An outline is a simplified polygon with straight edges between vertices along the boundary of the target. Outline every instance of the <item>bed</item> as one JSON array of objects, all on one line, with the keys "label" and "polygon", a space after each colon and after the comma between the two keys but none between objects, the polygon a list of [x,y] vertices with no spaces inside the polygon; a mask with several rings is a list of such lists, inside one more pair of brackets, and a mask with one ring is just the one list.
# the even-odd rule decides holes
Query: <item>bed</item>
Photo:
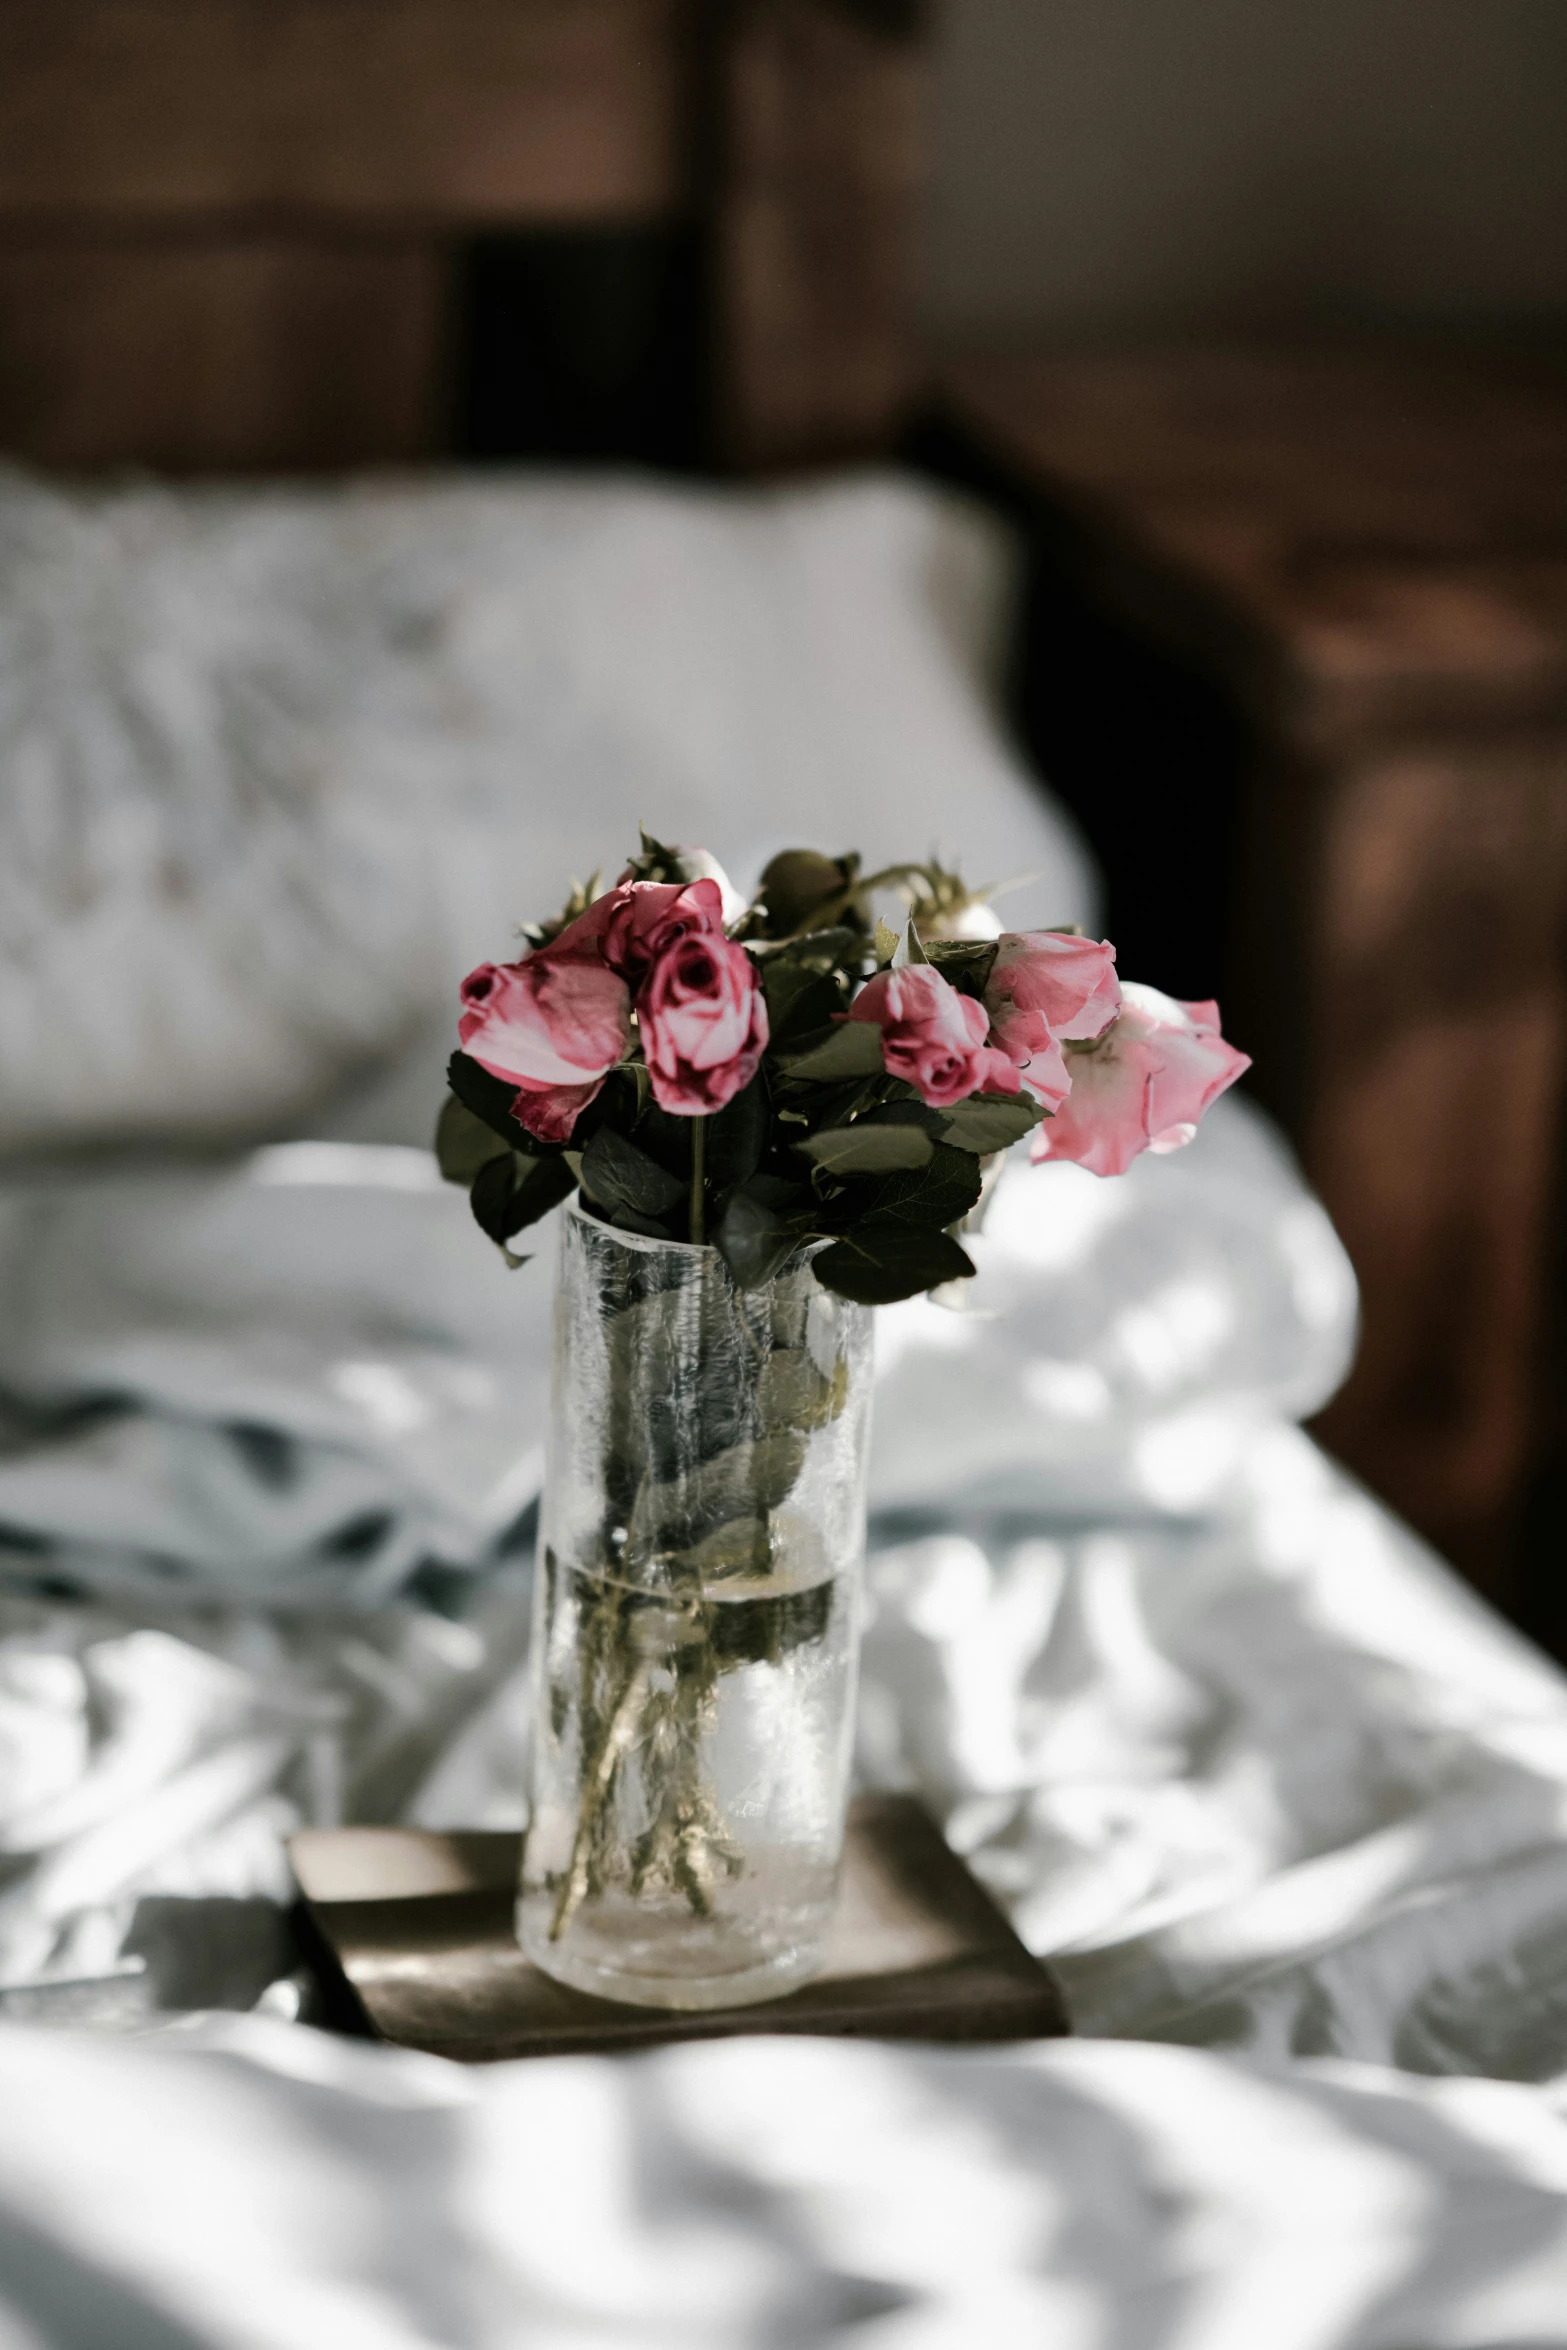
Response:
[{"label": "bed", "polygon": [[[1006,535],[964,502],[880,470],[738,487],[600,474],[364,473],[363,462],[451,454],[449,442],[229,440],[223,398],[190,399],[210,438],[135,442],[143,413],[64,342],[49,346],[111,415],[70,450],[11,432],[24,463],[0,482],[0,948],[0,1530],[0,2341],[77,2346],[701,2343],[1450,2345],[1460,2350],[1567,2341],[1566,1683],[1302,1434],[1354,1346],[1355,1284],[1329,1223],[1261,1114],[1227,1101],[1188,1151],[1107,1186],[1071,1167],[1008,1167],[983,1238],[974,1314],[913,1300],[881,1320],[860,1778],[917,1792],[1065,1986],[1073,2040],[983,2053],[769,2041],[469,2070],[310,2029],[312,1989],[287,1932],[284,1837],[300,1821],[517,1826],[548,1264],[503,1272],[427,1154],[452,976],[641,814],[707,839],[746,880],[781,841],[953,834],[977,873],[1033,875],[1009,916],[1092,921],[1098,881],[1078,837],[1011,748],[994,683],[1016,564]],[[663,91],[707,158],[781,58],[832,63],[845,140],[914,64],[902,11],[779,4],[686,19],[558,5],[471,12],[487,36],[568,45],[579,98]],[[168,104],[219,62],[308,42],[315,93],[352,10],[278,7],[15,9],[0,108],[105,55],[88,157],[124,156],[104,126],[148,120],[141,61],[161,55]],[[221,282],[229,233],[311,241],[325,232],[301,194],[231,187],[196,237]],[[816,406],[801,357],[789,425],[744,426],[779,458],[869,440],[868,407]],[[230,468],[227,481],[61,481],[37,468],[132,458]],[[47,234],[111,281],[82,166]],[[259,150],[225,127],[218,155],[291,153],[270,63],[242,108],[273,107]],[[164,182],[124,236],[167,257],[187,232]],[[388,58],[427,59],[433,15],[387,2]],[[15,182],[0,284],[24,284]],[[559,89],[524,42],[517,102]],[[236,482],[312,456],[324,479]],[[522,232],[563,200],[510,195]],[[643,154],[617,115],[608,155]]]}]

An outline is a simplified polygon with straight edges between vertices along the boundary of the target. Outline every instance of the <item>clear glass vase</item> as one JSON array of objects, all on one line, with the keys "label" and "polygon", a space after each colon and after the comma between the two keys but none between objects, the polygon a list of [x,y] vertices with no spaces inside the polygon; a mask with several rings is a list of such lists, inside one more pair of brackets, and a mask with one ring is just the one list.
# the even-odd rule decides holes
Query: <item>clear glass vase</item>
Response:
[{"label": "clear glass vase", "polygon": [[858,1653],[871,1359],[870,1312],[820,1287],[802,1250],[761,1287],[738,1291],[716,1249],[643,1238],[602,1223],[575,1201],[565,1214],[555,1320],[552,1407],[535,1618],[531,1808],[518,1910],[518,1935],[529,1958],[559,1980],[619,2001],[686,2009],[768,1998],[815,1971],[834,1896],[846,1805]]}]

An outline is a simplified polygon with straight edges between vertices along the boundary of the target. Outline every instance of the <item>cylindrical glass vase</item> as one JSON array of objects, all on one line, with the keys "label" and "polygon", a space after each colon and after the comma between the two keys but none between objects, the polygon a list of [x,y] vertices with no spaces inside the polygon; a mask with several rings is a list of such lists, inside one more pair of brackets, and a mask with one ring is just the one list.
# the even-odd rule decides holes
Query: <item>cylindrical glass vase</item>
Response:
[{"label": "cylindrical glass vase", "polygon": [[815,1972],[834,1897],[843,1834],[857,1670],[871,1364],[871,1313],[818,1285],[803,1250],[760,1287],[737,1290],[717,1249],[641,1237],[601,1222],[575,1201],[565,1214],[555,1319],[552,1406],[535,1622],[531,1807],[518,1909],[518,1934],[528,1957],[559,1980],[622,2002],[691,2009],[770,1997]]}]

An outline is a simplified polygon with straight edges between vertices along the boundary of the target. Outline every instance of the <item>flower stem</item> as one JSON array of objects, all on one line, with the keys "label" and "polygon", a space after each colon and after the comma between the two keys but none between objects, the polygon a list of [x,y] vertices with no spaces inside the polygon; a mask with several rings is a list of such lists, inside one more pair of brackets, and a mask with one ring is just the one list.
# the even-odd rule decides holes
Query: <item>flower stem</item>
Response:
[{"label": "flower stem", "polygon": [[689,1237],[692,1245],[702,1245],[705,1237],[704,1218],[704,1150],[706,1117],[698,1116],[692,1120],[692,1130]]}]

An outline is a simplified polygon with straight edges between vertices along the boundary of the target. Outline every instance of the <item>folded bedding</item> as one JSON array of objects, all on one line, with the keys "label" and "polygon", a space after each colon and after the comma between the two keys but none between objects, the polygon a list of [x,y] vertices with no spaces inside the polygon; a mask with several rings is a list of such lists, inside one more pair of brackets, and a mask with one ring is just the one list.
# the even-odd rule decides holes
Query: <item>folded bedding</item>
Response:
[{"label": "folded bedding", "polygon": [[426,1150],[453,976],[639,813],[723,850],[743,880],[787,837],[963,845],[975,873],[1035,873],[1009,920],[1088,917],[1094,887],[1071,834],[1015,764],[988,694],[1010,557],[968,510],[890,479],[757,499],[566,483],[76,497],[18,477],[0,485],[0,820],[19,849],[0,878],[0,1926],[0,2108],[25,2120],[0,2131],[0,2344],[168,2347],[556,2343],[1167,2343],[1197,2349],[1567,2343],[1567,1767],[1567,1685],[1300,1431],[1342,1376],[1355,1340],[1354,1280],[1329,1224],[1265,1119],[1227,1096],[1187,1150],[1111,1182],[1013,1155],[991,1201],[963,1311],[919,1299],[880,1313],[859,1763],[862,1783],[916,1790],[1064,1984],[1077,2042],[986,2054],[754,2041],[471,2072],[301,2029],[311,1993],[286,1930],[286,1835],[307,1821],[519,1826],[554,1234],[508,1273]]}]

